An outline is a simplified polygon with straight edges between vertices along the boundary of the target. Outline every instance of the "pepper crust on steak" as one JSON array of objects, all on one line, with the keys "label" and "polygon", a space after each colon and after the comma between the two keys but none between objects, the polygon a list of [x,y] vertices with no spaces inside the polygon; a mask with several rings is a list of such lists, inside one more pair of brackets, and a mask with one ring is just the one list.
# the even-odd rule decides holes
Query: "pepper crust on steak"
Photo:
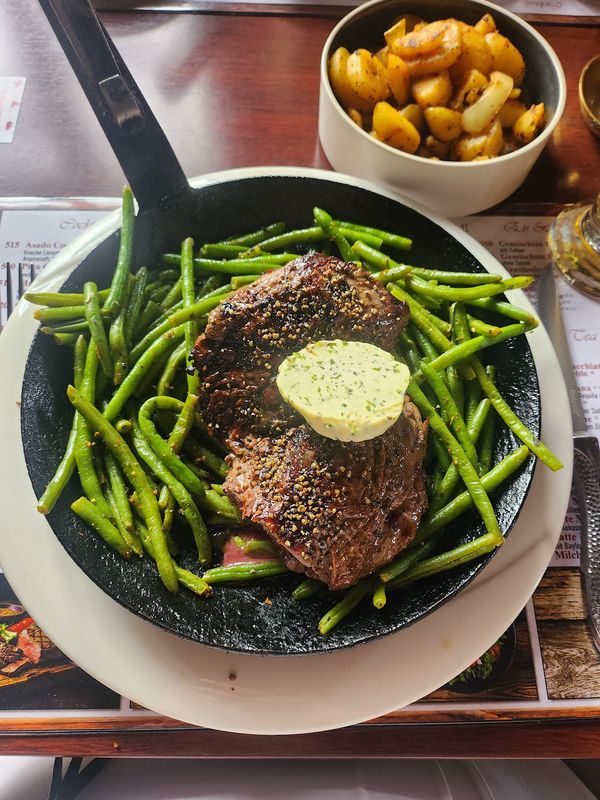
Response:
[{"label": "pepper crust on steak", "polygon": [[356,265],[318,254],[309,254],[265,275],[254,283],[237,291],[210,313],[205,331],[197,340],[192,355],[201,380],[199,407],[210,432],[229,445],[249,433],[279,433],[303,420],[289,405],[283,403],[275,382],[278,367],[287,356],[314,341],[332,339],[368,342],[390,351],[410,316],[407,306],[393,298],[385,287],[373,280],[366,271]]},{"label": "pepper crust on steak", "polygon": [[209,432],[229,446],[229,473],[222,488],[246,518],[261,526],[278,548],[288,567],[325,582],[332,590],[346,588],[391,560],[411,542],[427,505],[423,462],[428,426],[422,422],[418,409],[406,398],[402,415],[383,435],[363,442],[342,442],[319,436],[281,397],[275,382],[279,365],[287,356],[314,341],[337,339],[368,342],[390,352],[409,318],[409,310],[359,266],[315,253],[297,259],[237,291],[209,315],[206,330],[197,340],[191,356],[200,376],[199,407]]}]

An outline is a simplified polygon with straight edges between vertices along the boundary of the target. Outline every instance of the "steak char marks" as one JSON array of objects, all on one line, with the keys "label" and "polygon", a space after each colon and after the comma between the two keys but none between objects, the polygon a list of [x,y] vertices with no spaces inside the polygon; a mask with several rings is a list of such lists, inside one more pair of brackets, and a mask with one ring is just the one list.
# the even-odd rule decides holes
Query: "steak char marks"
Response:
[{"label": "steak char marks", "polygon": [[368,342],[390,351],[408,319],[408,307],[393,298],[385,288],[371,279],[363,269],[335,258],[311,253],[263,276],[260,280],[238,291],[211,313],[204,334],[198,338],[193,353],[194,362],[202,382],[199,401],[202,416],[211,433],[228,444],[240,440],[248,433],[279,433],[302,421],[292,408],[283,402],[275,384],[278,367],[287,356],[314,341],[337,339]]},{"label": "steak char marks", "polygon": [[199,406],[210,433],[230,447],[230,471],[223,488],[245,516],[262,527],[281,552],[289,568],[319,579],[333,589],[346,588],[397,556],[412,540],[427,504],[422,464],[428,430],[415,407],[407,397],[402,415],[383,435],[364,442],[340,442],[320,436],[281,398],[275,383],[278,368],[284,358],[314,341],[336,339],[368,342],[390,352],[409,317],[408,308],[360,268],[335,258],[315,254],[301,257],[240,290],[211,313],[204,333],[198,338],[192,356],[200,377]]}]

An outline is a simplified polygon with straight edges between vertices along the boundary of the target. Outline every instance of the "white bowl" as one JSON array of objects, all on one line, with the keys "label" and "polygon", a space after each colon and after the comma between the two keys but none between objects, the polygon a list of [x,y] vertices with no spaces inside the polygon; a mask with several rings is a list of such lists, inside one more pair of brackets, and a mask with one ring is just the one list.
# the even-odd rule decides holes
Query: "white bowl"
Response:
[{"label": "white bowl", "polygon": [[[560,120],[566,101],[566,82],[562,67],[554,51],[539,33],[517,16],[485,0],[422,0],[418,2],[399,0],[371,0],[352,11],[337,24],[326,41],[321,57],[319,133],[324,152],[335,170],[370,180],[399,192],[444,216],[453,217],[477,213],[504,200],[522,184]],[[523,54],[527,68],[525,83],[533,101],[545,103],[547,119],[546,127],[535,140],[514,152],[485,161],[471,162],[436,161],[402,152],[382,142],[376,140],[352,121],[334,95],[328,76],[328,57],[341,45],[352,51],[358,47],[377,48],[383,40],[383,32],[397,16],[405,13],[416,14],[427,20],[454,17],[472,24],[487,12],[492,14],[500,32],[507,36]]]}]

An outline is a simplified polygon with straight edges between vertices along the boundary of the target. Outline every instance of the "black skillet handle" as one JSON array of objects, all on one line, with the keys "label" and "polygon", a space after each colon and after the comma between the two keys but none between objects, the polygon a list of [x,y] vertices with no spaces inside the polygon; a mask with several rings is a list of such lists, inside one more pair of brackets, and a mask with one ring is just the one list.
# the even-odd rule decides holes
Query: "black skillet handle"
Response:
[{"label": "black skillet handle", "polygon": [[89,0],[38,0],[86,95],[123,170],[141,209],[154,207],[171,197],[191,192],[187,179],[164,133],[97,16]]}]

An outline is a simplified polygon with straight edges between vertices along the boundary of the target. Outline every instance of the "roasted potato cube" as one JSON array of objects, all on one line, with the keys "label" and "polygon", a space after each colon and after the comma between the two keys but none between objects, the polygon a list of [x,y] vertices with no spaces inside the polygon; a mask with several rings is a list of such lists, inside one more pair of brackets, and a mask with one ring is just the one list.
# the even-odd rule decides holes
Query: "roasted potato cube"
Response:
[{"label": "roasted potato cube", "polygon": [[489,83],[488,78],[477,70],[469,70],[463,77],[454,95],[449,104],[451,108],[462,112],[466,107],[473,104],[481,95]]},{"label": "roasted potato cube", "polygon": [[488,33],[495,31],[497,28],[494,20],[491,14],[487,13],[474,25],[475,29],[484,36]]},{"label": "roasted potato cube", "polygon": [[424,145],[429,154],[440,159],[445,159],[448,154],[450,146],[449,143],[438,140],[434,135],[428,135],[424,141]]},{"label": "roasted potato cube", "polygon": [[444,34],[447,26],[445,21],[439,20],[409,33],[394,37],[385,40],[393,53],[403,58],[412,59],[427,55],[435,52],[441,49]]},{"label": "roasted potato cube", "polygon": [[451,142],[462,134],[462,116],[460,112],[442,106],[425,108],[424,113],[426,121],[434,137],[444,143]]},{"label": "roasted potato cube", "polygon": [[378,138],[390,145],[408,153],[414,153],[419,147],[421,138],[419,133],[409,120],[396,109],[386,102],[382,101],[376,104],[373,114],[373,126]]},{"label": "roasted potato cube", "polygon": [[515,123],[527,110],[526,106],[523,103],[516,99],[511,99],[510,95],[498,113],[498,118],[503,128],[512,128]]},{"label": "roasted potato cube", "polygon": [[480,133],[475,135],[465,133],[461,136],[451,145],[450,154],[450,158],[454,160],[465,161],[471,161],[480,156],[484,156],[493,157],[499,154],[503,146],[503,135],[502,128],[498,119],[495,119],[490,126]]},{"label": "roasted potato cube", "polygon": [[332,88],[337,98],[344,107],[350,107],[355,108],[362,102],[351,87],[348,80],[347,67],[347,63],[350,53],[346,48],[340,47],[332,55],[329,62],[329,76]]},{"label": "roasted potato cube", "polygon": [[400,113],[410,121],[419,132],[422,132],[425,126],[425,119],[423,109],[417,103],[410,103],[400,110]]},{"label": "roasted potato cube", "polygon": [[492,66],[493,70],[502,72],[513,78],[514,83],[518,86],[522,84],[525,74],[525,65],[523,57],[516,47],[504,36],[497,31],[486,34],[485,39],[490,48],[492,55]]},{"label": "roasted potato cube", "polygon": [[447,70],[439,73],[431,75],[418,79],[413,82],[411,87],[413,96],[416,101],[421,107],[425,108],[433,106],[445,106],[448,102],[452,94],[452,84]]},{"label": "roasted potato cube", "polygon": [[513,133],[516,140],[519,144],[524,145],[530,143],[539,133],[543,129],[545,121],[545,111],[544,104],[540,103],[532,106],[516,120],[512,127]]},{"label": "roasted potato cube", "polygon": [[410,91],[410,79],[406,65],[402,58],[393,53],[389,53],[387,63],[387,74],[392,93],[399,106],[405,105],[409,99]]},{"label": "roasted potato cube", "polygon": [[389,55],[389,50],[387,46],[386,46],[374,53],[375,58],[377,58],[383,65],[387,67],[387,63]]},{"label": "roasted potato cube", "polygon": [[488,75],[492,67],[492,53],[490,48],[483,35],[473,27],[460,22],[463,49],[461,54],[457,61],[449,69],[451,80],[456,83],[465,73],[472,69],[476,69],[484,75]]},{"label": "roasted potato cube", "polygon": [[513,87],[513,81],[511,77],[501,72],[493,71],[490,76],[489,84],[475,103],[465,109],[462,114],[462,126],[465,132],[471,134],[477,134],[487,127],[498,113],[506,101]]},{"label": "roasted potato cube", "polygon": [[387,99],[391,92],[386,70],[384,66],[370,51],[361,48],[350,54],[347,60],[347,74],[350,87],[360,99],[360,103],[350,104],[361,110],[372,110],[377,102]]},{"label": "roasted potato cube", "polygon": [[462,51],[462,33],[456,20],[446,20],[441,45],[438,50],[429,54],[406,60],[409,73],[412,78],[417,78],[446,70],[454,64],[460,56]]},{"label": "roasted potato cube", "polygon": [[348,108],[347,111],[348,115],[360,128],[364,128],[364,124],[363,119],[361,112],[357,109],[353,108]]},{"label": "roasted potato cube", "polygon": [[396,21],[389,29],[384,32],[384,38],[388,47],[391,45],[394,40],[402,38],[406,35],[406,18],[403,17]]}]

